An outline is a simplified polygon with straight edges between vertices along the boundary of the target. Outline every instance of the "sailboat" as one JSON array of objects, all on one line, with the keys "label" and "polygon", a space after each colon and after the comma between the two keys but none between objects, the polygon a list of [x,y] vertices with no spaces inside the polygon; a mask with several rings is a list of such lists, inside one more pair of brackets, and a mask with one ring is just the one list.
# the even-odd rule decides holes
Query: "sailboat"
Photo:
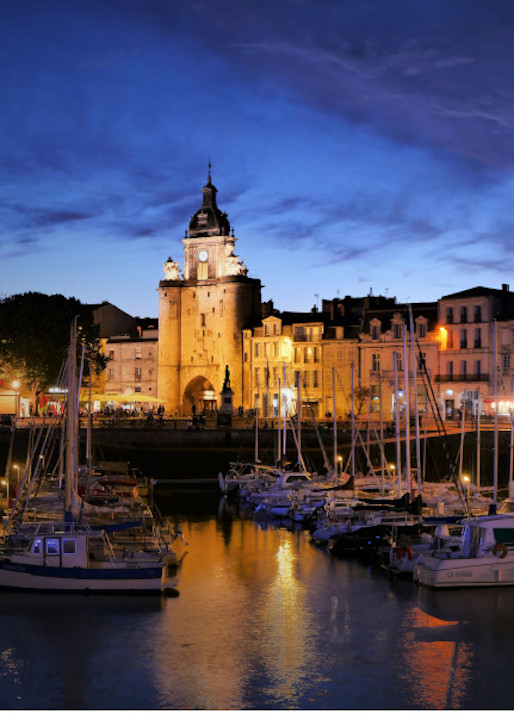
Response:
[{"label": "sailboat", "polygon": [[[76,323],[72,326],[68,362],[68,373],[66,475],[64,512],[62,518],[41,518],[33,522],[23,521],[23,513],[32,491],[26,473],[0,543],[0,588],[23,590],[102,592],[159,592],[176,584],[174,580],[167,578],[167,568],[159,554],[144,552],[139,549],[128,551],[116,551],[105,528],[79,523],[80,501],[77,490],[78,478],[77,452],[78,440],[78,381],[76,371]],[[36,468],[42,459],[37,458]]]}]

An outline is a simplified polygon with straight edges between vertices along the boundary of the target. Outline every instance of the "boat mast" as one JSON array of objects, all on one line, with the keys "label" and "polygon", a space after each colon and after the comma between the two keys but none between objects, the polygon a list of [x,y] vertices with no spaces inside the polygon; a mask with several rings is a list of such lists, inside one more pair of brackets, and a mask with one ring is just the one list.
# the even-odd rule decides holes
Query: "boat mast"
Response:
[{"label": "boat mast", "polygon": [[498,327],[495,319],[493,325],[493,383],[495,407],[494,420],[494,450],[493,473],[493,503],[497,505],[498,477],[498,405],[497,382],[497,343],[496,345],[497,333],[496,328]]},{"label": "boat mast", "polygon": [[403,346],[404,368],[404,402],[405,434],[406,467],[406,492],[410,494],[410,470],[411,466],[410,445],[410,421],[409,398],[408,362],[407,343],[407,330],[405,322],[403,325]]},{"label": "boat mast", "polygon": [[333,453],[334,475],[337,475],[338,462],[337,457],[337,430],[336,407],[336,400],[335,377],[335,369],[336,368],[332,367],[332,388],[333,396],[332,394],[333,410]]},{"label": "boat mast", "polygon": [[416,463],[417,485],[418,494],[421,494],[421,483],[422,479],[421,472],[420,432],[419,423],[418,397],[417,390],[417,372],[415,355],[414,332],[412,305],[409,303],[409,316],[411,343],[412,374],[413,378],[412,385],[414,396],[415,425],[416,445]]},{"label": "boat mast", "polygon": [[397,486],[398,499],[401,497],[401,453],[400,430],[399,400],[398,395],[398,352],[395,350],[393,363],[394,365],[394,382],[395,404],[395,425],[396,447],[396,464]]}]

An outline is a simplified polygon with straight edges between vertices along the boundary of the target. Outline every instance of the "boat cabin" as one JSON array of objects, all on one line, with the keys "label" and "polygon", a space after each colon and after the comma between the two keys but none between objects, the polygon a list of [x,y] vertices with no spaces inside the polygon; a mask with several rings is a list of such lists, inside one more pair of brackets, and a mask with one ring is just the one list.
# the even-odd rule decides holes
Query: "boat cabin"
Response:
[{"label": "boat cabin", "polygon": [[510,514],[505,514],[501,515],[484,516],[465,522],[462,537],[462,550],[464,558],[482,557],[486,554],[490,554],[495,545],[499,544],[503,544],[507,546],[514,546],[514,515]]}]

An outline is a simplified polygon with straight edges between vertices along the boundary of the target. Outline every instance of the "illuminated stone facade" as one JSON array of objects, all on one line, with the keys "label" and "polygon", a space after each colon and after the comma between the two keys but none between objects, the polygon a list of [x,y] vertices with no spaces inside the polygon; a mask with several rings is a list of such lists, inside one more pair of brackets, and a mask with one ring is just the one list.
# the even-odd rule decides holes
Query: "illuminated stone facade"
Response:
[{"label": "illuminated stone facade", "polygon": [[[395,355],[400,414],[404,413],[405,393],[404,366],[407,361],[412,376],[412,350],[410,338],[404,341],[404,325],[408,332],[410,319],[408,306],[397,304],[394,298],[368,296],[364,298],[347,298],[343,300],[323,301],[323,310],[309,313],[275,313],[263,319],[262,324],[254,329],[245,331],[243,357],[244,362],[245,406],[257,409],[262,417],[277,417],[279,407],[295,413],[299,387],[302,418],[332,419],[335,407],[336,419],[346,419],[350,416],[353,392],[355,414],[361,416],[382,411],[383,420],[393,420],[395,411]],[[431,380],[437,373],[438,358],[437,303],[412,305],[413,325],[416,339],[415,352],[421,348]],[[422,378],[417,376],[418,406],[422,412],[427,408]],[[409,403],[413,406],[416,398],[410,386]]]},{"label": "illuminated stone facade", "polygon": [[236,407],[243,404],[242,336],[244,329],[257,323],[261,317],[261,281],[247,277],[247,268],[235,253],[235,237],[226,215],[216,205],[217,188],[211,183],[210,166],[208,180],[202,191],[203,197],[202,207],[192,217],[184,239],[184,268],[181,276],[179,263],[169,258],[164,265],[165,278],[159,283],[158,397],[164,400],[167,414],[188,414],[218,409],[227,365],[230,372],[230,383],[234,393],[233,402]]}]

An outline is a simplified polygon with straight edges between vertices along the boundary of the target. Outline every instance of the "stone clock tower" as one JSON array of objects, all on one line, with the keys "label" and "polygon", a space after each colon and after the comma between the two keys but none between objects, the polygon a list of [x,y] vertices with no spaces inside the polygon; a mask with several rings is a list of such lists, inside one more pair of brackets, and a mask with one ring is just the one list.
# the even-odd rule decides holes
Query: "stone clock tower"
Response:
[{"label": "stone clock tower", "polygon": [[211,181],[211,167],[209,163],[208,182],[202,189],[203,199],[201,208],[193,215],[182,241],[184,245],[184,269],[181,277],[179,264],[170,258],[164,265],[165,278],[159,285],[158,397],[164,399],[167,413],[198,414],[203,410],[216,410],[220,405],[220,395],[228,366],[235,407],[242,404],[243,385],[242,352],[242,330],[261,320],[261,281],[247,277],[247,268],[235,253],[235,237],[226,214],[217,207],[216,198],[217,190]]}]

